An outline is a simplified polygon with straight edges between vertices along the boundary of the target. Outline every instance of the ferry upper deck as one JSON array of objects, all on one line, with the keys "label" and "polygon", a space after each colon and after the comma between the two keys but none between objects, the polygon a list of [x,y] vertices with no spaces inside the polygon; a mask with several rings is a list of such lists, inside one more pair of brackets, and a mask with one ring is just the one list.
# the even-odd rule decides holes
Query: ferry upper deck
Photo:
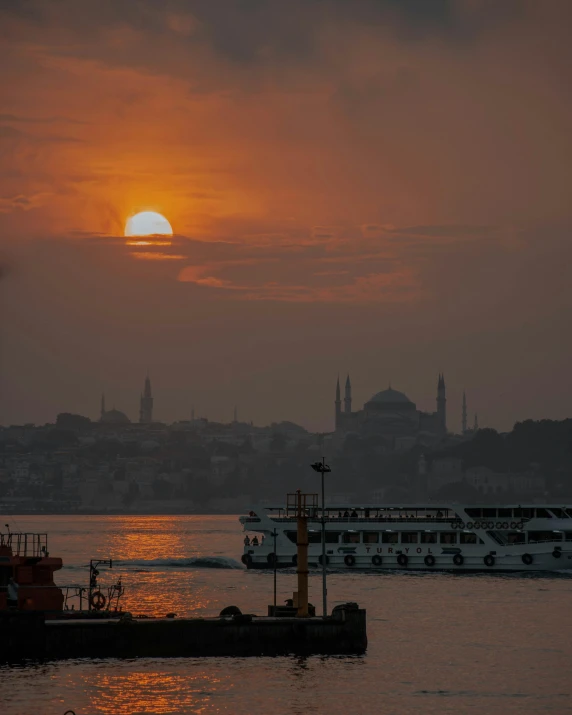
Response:
[{"label": "ferry upper deck", "polygon": [[[446,524],[452,521],[483,520],[504,520],[524,523],[534,519],[572,519],[572,506],[562,505],[475,505],[449,504],[375,505],[360,506],[344,504],[338,505],[326,505],[322,516],[322,507],[313,508],[307,515],[311,519],[321,520],[323,515],[324,521],[338,524],[349,523],[379,523],[406,524],[414,522],[428,522]],[[241,523],[255,529],[255,525],[268,520],[274,523],[288,523],[296,521],[296,515],[283,505],[278,506],[259,506],[250,511],[248,515],[240,517]]]}]

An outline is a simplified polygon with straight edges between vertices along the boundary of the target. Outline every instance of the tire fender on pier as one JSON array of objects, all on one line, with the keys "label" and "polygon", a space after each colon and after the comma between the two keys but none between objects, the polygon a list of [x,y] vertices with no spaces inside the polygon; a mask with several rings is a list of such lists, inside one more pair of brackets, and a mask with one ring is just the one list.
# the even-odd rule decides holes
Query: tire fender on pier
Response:
[{"label": "tire fender on pier", "polygon": [[491,567],[495,565],[495,559],[493,555],[492,554],[488,554],[483,558],[484,563],[487,567]]},{"label": "tire fender on pier", "polygon": [[527,553],[524,553],[521,558],[523,563],[526,565],[531,565],[533,562],[533,558],[531,554]]},{"label": "tire fender on pier", "polygon": [[397,558],[397,562],[400,566],[405,567],[408,565],[408,558],[406,554],[400,553]]},{"label": "tire fender on pier", "polygon": [[424,561],[425,565],[429,567],[431,567],[435,565],[436,561],[435,557],[431,554],[429,554],[425,556]]},{"label": "tire fender on pier", "polygon": [[351,554],[346,554],[344,558],[344,562],[346,566],[350,567],[354,566],[356,561],[355,557]]},{"label": "tire fender on pier", "polygon": [[464,558],[462,554],[460,553],[456,553],[453,558],[453,561],[454,565],[458,566],[462,566],[464,563]]},{"label": "tire fender on pier", "polygon": [[382,558],[379,554],[375,554],[372,558],[372,564],[375,566],[381,566],[382,564]]}]

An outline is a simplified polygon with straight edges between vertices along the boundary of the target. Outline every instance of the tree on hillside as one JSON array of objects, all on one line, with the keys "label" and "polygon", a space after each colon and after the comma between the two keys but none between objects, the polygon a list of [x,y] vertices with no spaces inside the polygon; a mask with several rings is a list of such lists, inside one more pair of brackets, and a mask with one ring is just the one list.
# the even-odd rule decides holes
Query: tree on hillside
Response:
[{"label": "tree on hillside", "polygon": [[88,418],[81,415],[69,413],[58,413],[56,420],[56,426],[61,429],[73,431],[83,431],[89,429],[92,425],[92,421]]}]

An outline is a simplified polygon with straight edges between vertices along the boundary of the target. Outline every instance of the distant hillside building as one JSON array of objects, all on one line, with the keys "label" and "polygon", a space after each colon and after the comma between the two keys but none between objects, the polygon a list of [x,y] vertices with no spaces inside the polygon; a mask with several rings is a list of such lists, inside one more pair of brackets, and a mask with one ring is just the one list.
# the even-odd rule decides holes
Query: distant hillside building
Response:
[{"label": "distant hillside building", "polygon": [[447,433],[446,416],[446,389],[444,377],[441,373],[438,378],[436,405],[436,412],[429,413],[418,410],[415,404],[402,392],[395,390],[391,387],[375,394],[364,406],[362,410],[352,411],[351,381],[348,374],[345,385],[344,407],[342,412],[341,396],[339,378],[336,387],[335,412],[335,431],[342,434],[352,432],[366,436],[375,435],[401,440],[408,438],[414,440],[423,433],[433,437],[442,437]]}]

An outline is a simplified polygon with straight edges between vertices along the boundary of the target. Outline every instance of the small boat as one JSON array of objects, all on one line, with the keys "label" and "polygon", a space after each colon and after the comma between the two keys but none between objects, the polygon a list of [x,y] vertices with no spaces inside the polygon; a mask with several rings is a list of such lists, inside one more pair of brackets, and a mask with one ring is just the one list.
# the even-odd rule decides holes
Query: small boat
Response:
[{"label": "small boat", "polygon": [[[348,505],[327,506],[323,512],[317,508],[307,514],[309,535],[309,565],[319,567],[322,563],[322,527],[324,527],[326,562],[329,568],[383,571],[393,570],[481,572],[552,571],[572,568],[572,507],[559,505],[505,505],[415,504],[411,505],[354,506]],[[242,561],[248,569],[291,568],[296,566],[296,544],[297,538],[296,515],[284,506],[253,507],[240,521],[246,534]]]}]

